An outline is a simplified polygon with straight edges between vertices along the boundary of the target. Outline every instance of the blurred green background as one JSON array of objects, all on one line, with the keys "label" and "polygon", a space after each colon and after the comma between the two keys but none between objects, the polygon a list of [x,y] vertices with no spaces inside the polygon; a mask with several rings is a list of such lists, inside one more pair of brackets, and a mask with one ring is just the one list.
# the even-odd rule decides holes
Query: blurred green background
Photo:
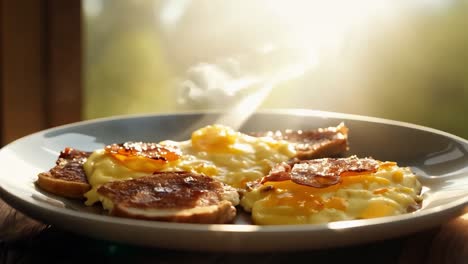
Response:
[{"label": "blurred green background", "polygon": [[[254,93],[270,79],[274,80],[259,108],[305,108],[374,116],[420,124],[468,138],[468,124],[465,120],[468,110],[468,1],[457,0],[445,1],[351,1],[344,6],[345,1],[333,1],[327,5],[314,1],[291,1],[287,3],[278,1],[201,1],[84,0],[85,34],[85,97],[84,117],[88,119],[113,115],[143,113],[162,113],[223,107],[224,103],[212,101],[236,100],[250,92]],[[299,65],[292,74],[285,74],[283,78],[275,79],[290,65]],[[216,94],[213,98],[203,98],[199,93]]]}]

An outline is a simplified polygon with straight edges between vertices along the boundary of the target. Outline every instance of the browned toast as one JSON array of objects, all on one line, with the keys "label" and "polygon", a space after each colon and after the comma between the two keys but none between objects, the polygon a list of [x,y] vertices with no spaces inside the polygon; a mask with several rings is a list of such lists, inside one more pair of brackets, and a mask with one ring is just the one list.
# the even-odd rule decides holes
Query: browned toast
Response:
[{"label": "browned toast", "polygon": [[232,222],[236,214],[236,210],[234,206],[239,203],[239,196],[235,189],[216,180],[211,177],[187,172],[159,172],[152,175],[130,180],[113,182],[102,185],[98,190],[98,194],[102,197],[102,204],[110,210],[110,214],[115,216],[150,220],[191,223],[204,223],[215,224],[228,223]]},{"label": "browned toast", "polygon": [[336,157],[340,156],[347,151],[349,147],[348,142],[348,128],[342,123],[335,127],[320,128],[312,130],[293,130],[277,131],[259,132],[251,133],[251,135],[259,137],[270,137],[277,140],[285,140],[294,144],[297,152],[297,158],[303,160],[330,157]]},{"label": "browned toast", "polygon": [[65,148],[60,154],[55,166],[47,172],[39,173],[36,183],[39,187],[44,190],[57,195],[69,198],[83,198],[83,194],[88,191],[91,187],[88,182],[86,175],[83,168],[83,164],[89,156],[90,152],[81,151],[71,148]]}]

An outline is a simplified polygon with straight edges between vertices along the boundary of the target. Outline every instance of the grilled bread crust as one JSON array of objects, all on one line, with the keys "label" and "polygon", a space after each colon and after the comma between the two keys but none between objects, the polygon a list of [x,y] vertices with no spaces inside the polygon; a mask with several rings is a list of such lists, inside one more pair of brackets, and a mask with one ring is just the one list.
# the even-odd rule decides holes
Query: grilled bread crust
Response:
[{"label": "grilled bread crust", "polygon": [[236,210],[234,206],[238,204],[239,198],[237,191],[235,189],[208,176],[186,172],[159,172],[152,175],[125,181],[118,181],[105,184],[98,188],[98,193],[103,199],[103,203],[111,202],[112,208],[109,214],[117,216],[131,218],[176,222],[193,223],[207,223],[214,224],[229,223],[233,221],[236,215]]},{"label": "grilled bread crust", "polygon": [[228,201],[222,201],[215,206],[208,206],[197,208],[198,209],[196,213],[194,213],[190,210],[184,209],[175,210],[170,212],[160,212],[160,214],[146,215],[144,209],[132,210],[129,208],[120,204],[116,205],[111,214],[115,216],[129,218],[148,220],[152,220],[170,222],[189,223],[212,224],[221,224],[232,223],[236,215],[236,208]]},{"label": "grilled bread crust", "polygon": [[294,144],[297,153],[296,158],[302,160],[331,157],[338,157],[345,153],[349,149],[348,138],[348,128],[342,123],[335,127],[320,128],[312,130],[296,130],[274,131],[261,132],[251,133],[251,135],[259,137],[270,137],[276,140],[285,140]]},{"label": "grilled bread crust", "polygon": [[39,174],[36,183],[40,188],[46,191],[63,197],[72,198],[83,198],[83,194],[88,191],[91,187],[88,182],[83,168],[83,164],[89,156],[89,152],[80,151],[72,148],[65,148],[60,154],[55,166],[47,172],[43,172]]}]

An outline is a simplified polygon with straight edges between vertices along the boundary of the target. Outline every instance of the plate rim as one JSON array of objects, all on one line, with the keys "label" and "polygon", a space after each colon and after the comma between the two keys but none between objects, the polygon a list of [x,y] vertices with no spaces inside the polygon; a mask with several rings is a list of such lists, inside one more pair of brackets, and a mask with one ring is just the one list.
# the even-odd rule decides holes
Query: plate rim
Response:
[{"label": "plate rim", "polygon": [[[278,114],[302,116],[315,116],[325,118],[344,118],[353,120],[400,126],[425,131],[436,134],[442,135],[462,142],[468,145],[468,140],[462,137],[449,132],[427,126],[417,124],[393,119],[349,113],[330,111],[319,110],[303,108],[276,108],[272,109],[260,109],[251,114]],[[151,113],[127,114],[123,114],[96,118],[69,123],[37,131],[19,138],[5,145],[0,150],[0,154],[2,149],[17,143],[17,142],[36,135],[39,134],[51,132],[56,130],[96,123],[128,119],[170,116],[197,115],[204,114],[222,114],[227,113],[227,111],[212,109],[207,109],[205,110],[192,110],[173,112]]]}]

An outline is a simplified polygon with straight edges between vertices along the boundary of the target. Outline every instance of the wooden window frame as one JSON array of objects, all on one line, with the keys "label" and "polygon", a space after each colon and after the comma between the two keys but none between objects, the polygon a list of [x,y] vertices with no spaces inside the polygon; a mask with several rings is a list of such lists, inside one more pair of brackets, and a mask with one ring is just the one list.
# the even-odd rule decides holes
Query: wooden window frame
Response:
[{"label": "wooden window frame", "polygon": [[0,128],[0,147],[18,138],[43,129],[81,120],[82,116],[82,13],[82,4],[80,0],[63,1],[59,0],[0,0]]}]

